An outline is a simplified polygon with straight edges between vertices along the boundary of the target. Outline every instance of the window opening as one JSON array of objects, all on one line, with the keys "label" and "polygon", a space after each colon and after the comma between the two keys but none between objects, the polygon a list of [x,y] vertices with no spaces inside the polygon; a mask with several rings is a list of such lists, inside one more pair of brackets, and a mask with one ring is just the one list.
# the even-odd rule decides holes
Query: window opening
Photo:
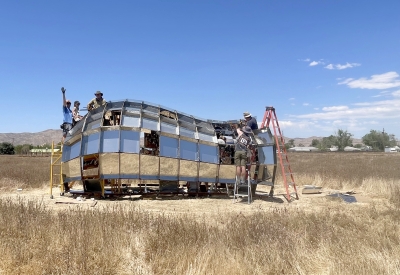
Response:
[{"label": "window opening", "polygon": [[156,131],[151,131],[151,133],[147,133],[141,132],[141,136],[140,140],[141,144],[141,154],[148,155],[159,156],[159,136]]},{"label": "window opening", "polygon": [[121,124],[121,110],[108,110],[104,115],[103,126],[116,126]]}]

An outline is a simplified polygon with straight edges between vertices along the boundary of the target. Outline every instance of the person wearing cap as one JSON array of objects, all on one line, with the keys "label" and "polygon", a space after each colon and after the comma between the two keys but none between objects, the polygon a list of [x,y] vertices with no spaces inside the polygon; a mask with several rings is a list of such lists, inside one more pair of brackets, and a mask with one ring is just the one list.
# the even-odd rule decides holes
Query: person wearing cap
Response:
[{"label": "person wearing cap", "polygon": [[258,129],[258,125],[256,119],[253,117],[252,117],[251,113],[247,112],[244,112],[243,115],[246,121],[246,125],[250,127],[252,129],[250,130],[254,130]]},{"label": "person wearing cap", "polygon": [[91,100],[88,104],[87,106],[87,110],[90,111],[106,104],[106,100],[103,97],[103,93],[99,91],[98,91],[93,95],[97,96]]},{"label": "person wearing cap", "polygon": [[244,126],[242,129],[238,128],[236,130],[238,134],[237,143],[236,141],[234,158],[236,169],[236,178],[238,182],[240,179],[240,184],[245,184],[246,169],[247,157],[247,152],[251,144],[251,139],[249,135],[253,132],[249,126]]},{"label": "person wearing cap", "polygon": [[65,138],[68,132],[71,130],[72,126],[72,112],[70,108],[71,104],[71,101],[65,98],[65,91],[66,91],[63,86],[61,89],[63,97],[63,121],[62,128],[63,132],[62,143],[64,143]]},{"label": "person wearing cap", "polygon": [[74,127],[76,123],[80,121],[80,120],[84,117],[79,114],[79,109],[80,103],[79,101],[75,101],[74,103],[74,107],[72,111],[73,120],[72,123],[72,127]]}]

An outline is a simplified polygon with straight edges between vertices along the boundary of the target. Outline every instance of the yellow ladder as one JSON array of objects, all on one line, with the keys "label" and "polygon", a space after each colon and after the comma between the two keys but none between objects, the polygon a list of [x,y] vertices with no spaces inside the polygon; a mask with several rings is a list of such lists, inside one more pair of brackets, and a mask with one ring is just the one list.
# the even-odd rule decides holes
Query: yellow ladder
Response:
[{"label": "yellow ladder", "polygon": [[52,142],[51,151],[50,173],[50,198],[53,199],[53,186],[57,186],[57,182],[60,189],[60,194],[63,195],[64,191],[63,179],[62,170],[62,162],[61,164],[62,156],[62,151],[63,147],[62,144],[57,148],[59,146],[55,146],[54,141]]}]

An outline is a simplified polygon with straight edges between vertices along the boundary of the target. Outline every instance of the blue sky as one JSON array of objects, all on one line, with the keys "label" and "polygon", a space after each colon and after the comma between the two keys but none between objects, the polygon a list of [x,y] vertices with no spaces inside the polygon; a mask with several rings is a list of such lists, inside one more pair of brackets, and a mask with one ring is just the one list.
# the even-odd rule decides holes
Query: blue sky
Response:
[{"label": "blue sky", "polygon": [[249,111],[261,122],[266,106],[274,106],[284,135],[290,137],[329,136],[339,129],[347,130],[359,139],[372,129],[394,134],[400,139],[400,16],[400,0],[372,1],[323,1],[319,0],[237,1],[22,1],[2,1],[0,12],[0,86],[2,115],[0,133],[23,132],[37,132],[49,129],[57,129],[62,121],[62,97],[60,89],[63,85],[67,90],[67,99],[80,101],[84,107],[96,90],[101,90],[106,100],[132,99],[148,101],[200,117],[221,120],[241,118],[243,111]]}]

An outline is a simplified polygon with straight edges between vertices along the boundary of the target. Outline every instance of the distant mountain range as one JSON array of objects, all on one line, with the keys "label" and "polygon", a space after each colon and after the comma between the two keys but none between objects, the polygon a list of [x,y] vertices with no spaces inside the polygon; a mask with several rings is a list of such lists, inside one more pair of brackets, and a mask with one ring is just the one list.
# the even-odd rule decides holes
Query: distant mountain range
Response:
[{"label": "distant mountain range", "polygon": [[[0,133],[0,143],[5,142],[9,142],[15,145],[30,144],[35,145],[51,144],[53,140],[56,144],[61,141],[62,134],[62,130],[49,129],[41,132],[31,133]],[[299,146],[301,144],[305,146],[310,146],[313,139],[322,140],[322,137],[313,136],[306,138],[294,138],[285,137],[285,141],[287,142],[291,139],[293,139],[295,146]],[[353,139],[353,144],[363,143],[361,139]]]},{"label": "distant mountain range", "polygon": [[41,132],[31,133],[26,132],[22,133],[0,133],[0,143],[4,142],[8,142],[14,144],[14,145],[31,144],[35,146],[37,145],[50,144],[54,141],[56,143],[60,142],[62,137],[62,130],[60,129],[58,130],[50,129]]}]

